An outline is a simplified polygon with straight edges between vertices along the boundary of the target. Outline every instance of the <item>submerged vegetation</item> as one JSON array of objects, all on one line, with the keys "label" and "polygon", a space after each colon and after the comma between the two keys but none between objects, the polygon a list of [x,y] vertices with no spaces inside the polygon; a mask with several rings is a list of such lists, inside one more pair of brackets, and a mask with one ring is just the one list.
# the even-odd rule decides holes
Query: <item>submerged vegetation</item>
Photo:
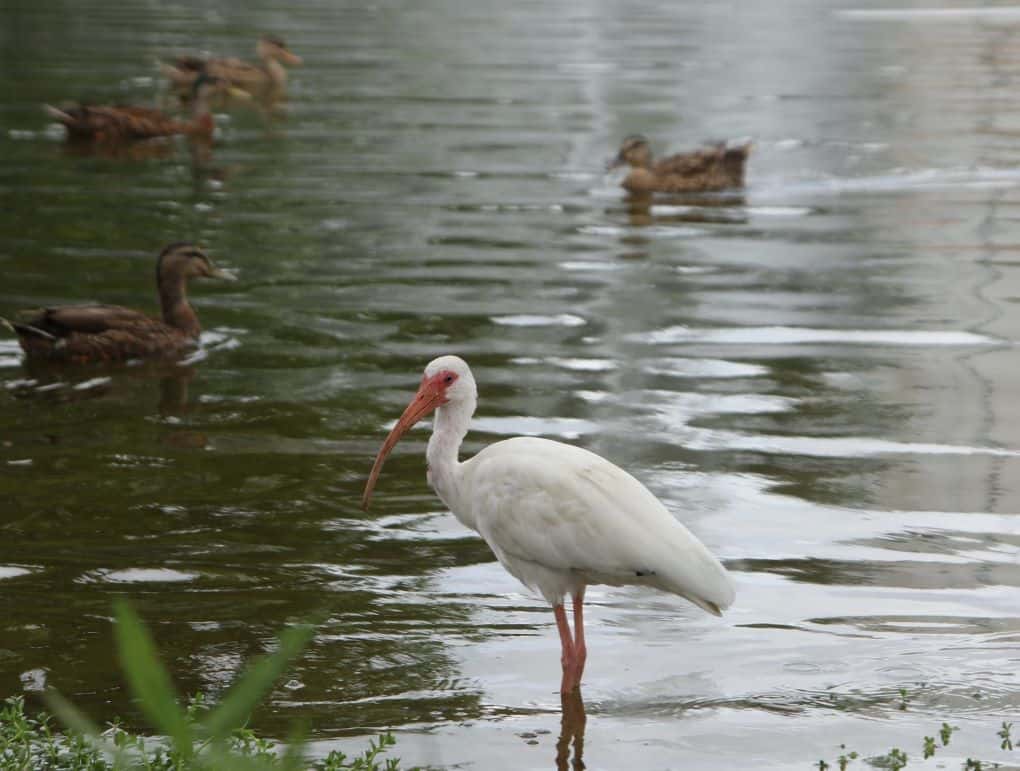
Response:
[{"label": "submerged vegetation", "polygon": [[112,771],[116,769],[144,769],[148,771],[196,771],[200,769],[252,770],[315,769],[322,771],[399,771],[399,760],[380,757],[396,742],[391,733],[382,733],[361,756],[350,758],[336,750],[321,760],[306,761],[304,735],[296,730],[283,746],[257,735],[246,726],[249,715],[264,699],[272,685],[303,650],[312,636],[312,626],[295,626],[281,633],[276,651],[255,661],[218,704],[211,704],[201,693],[183,707],[175,693],[171,679],[144,624],[124,602],[116,606],[116,636],[118,653],[129,687],[141,710],[157,735],[133,734],[116,721],[102,731],[70,703],[52,691],[46,698],[65,729],[61,731],[50,714],[28,715],[22,697],[9,697],[0,709],[0,768],[30,771]]}]

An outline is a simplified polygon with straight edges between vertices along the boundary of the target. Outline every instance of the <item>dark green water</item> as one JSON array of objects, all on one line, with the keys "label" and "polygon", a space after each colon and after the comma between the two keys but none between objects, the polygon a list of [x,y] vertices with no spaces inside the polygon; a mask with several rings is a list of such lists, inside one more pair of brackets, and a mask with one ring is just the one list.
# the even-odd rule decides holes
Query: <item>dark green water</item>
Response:
[{"label": "dark green water", "polygon": [[[446,512],[424,482],[424,429],[413,434],[388,464],[369,515],[357,503],[377,446],[436,354],[467,357],[480,384],[480,409],[466,451],[519,432],[565,439],[601,453],[638,475],[722,557],[738,581],[738,603],[721,621],[669,596],[596,587],[590,591],[585,760],[591,768],[801,769],[845,743],[867,755],[899,745],[919,755],[921,738],[947,719],[962,729],[942,760],[997,756],[994,732],[1020,702],[1018,321],[1020,222],[1020,14],[845,13],[833,3],[511,3],[241,4],[212,11],[204,4],[91,3],[89,11],[45,0],[0,9],[0,314],[44,303],[98,300],[154,309],[153,258],[167,241],[197,239],[242,281],[193,288],[205,330],[206,356],[187,367],[41,376],[25,370],[14,339],[0,337],[0,695],[54,685],[101,719],[131,711],[111,652],[110,599],[127,595],[150,623],[183,691],[217,691],[288,622],[325,614],[311,650],[254,724],[279,736],[294,717],[311,721],[317,750],[361,747],[366,734],[393,726],[404,761],[460,768],[552,768],[560,721],[558,642],[550,611],[496,565],[486,546]],[[287,115],[269,128],[255,112],[223,113],[213,158],[196,170],[183,142],[162,158],[135,161],[68,154],[38,104],[73,99],[152,101],[161,93],[154,58],[194,48],[247,56],[259,31],[281,33],[307,65],[292,72]],[[746,195],[631,206],[601,170],[624,134],[642,130],[660,151],[691,146],[708,137],[755,137]]]}]

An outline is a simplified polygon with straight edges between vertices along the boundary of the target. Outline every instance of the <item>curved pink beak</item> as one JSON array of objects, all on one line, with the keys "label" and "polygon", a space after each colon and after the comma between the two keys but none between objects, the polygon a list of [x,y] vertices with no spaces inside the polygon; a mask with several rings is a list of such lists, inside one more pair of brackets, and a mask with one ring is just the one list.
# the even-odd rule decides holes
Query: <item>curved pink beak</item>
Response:
[{"label": "curved pink beak", "polygon": [[438,377],[429,380],[423,376],[419,389],[386,438],[376,457],[364,490],[361,503],[362,509],[368,511],[373,491],[384,463],[390,453],[403,435],[422,419],[445,402],[444,390]]}]

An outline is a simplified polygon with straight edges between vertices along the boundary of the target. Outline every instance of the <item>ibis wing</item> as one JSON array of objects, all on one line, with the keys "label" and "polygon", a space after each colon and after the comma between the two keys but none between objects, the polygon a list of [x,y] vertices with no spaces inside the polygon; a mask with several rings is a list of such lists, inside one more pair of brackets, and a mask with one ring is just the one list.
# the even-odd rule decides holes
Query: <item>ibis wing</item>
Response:
[{"label": "ibis wing", "polygon": [[705,547],[634,477],[598,456],[583,449],[543,439],[519,438],[494,444],[468,462],[473,514],[479,531],[503,563],[520,577],[510,564],[533,563],[548,571],[570,571],[590,583],[625,584],[646,584],[681,595],[714,612],[731,604],[734,590],[724,569]]}]

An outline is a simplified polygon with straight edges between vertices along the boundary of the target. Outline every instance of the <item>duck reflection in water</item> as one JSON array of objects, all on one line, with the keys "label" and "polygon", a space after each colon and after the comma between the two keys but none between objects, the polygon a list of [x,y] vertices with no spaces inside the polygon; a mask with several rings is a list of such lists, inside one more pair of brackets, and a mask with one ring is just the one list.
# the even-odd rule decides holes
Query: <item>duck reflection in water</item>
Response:
[{"label": "duck reflection in water", "polygon": [[[691,224],[738,225],[746,224],[751,220],[746,208],[746,199],[741,193],[728,193],[657,197],[653,199],[651,195],[630,195],[626,202],[626,212],[628,224],[634,227],[648,227]],[[620,209],[615,209],[616,214],[620,215]]]},{"label": "duck reflection in water", "polygon": [[66,403],[115,397],[121,404],[138,403],[151,404],[151,384],[156,380],[159,384],[157,408],[160,415],[178,415],[188,410],[188,386],[197,374],[193,366],[172,362],[138,362],[75,368],[71,371],[55,362],[27,358],[24,364],[29,378],[9,385],[12,395],[18,398],[38,398],[54,403]]}]

